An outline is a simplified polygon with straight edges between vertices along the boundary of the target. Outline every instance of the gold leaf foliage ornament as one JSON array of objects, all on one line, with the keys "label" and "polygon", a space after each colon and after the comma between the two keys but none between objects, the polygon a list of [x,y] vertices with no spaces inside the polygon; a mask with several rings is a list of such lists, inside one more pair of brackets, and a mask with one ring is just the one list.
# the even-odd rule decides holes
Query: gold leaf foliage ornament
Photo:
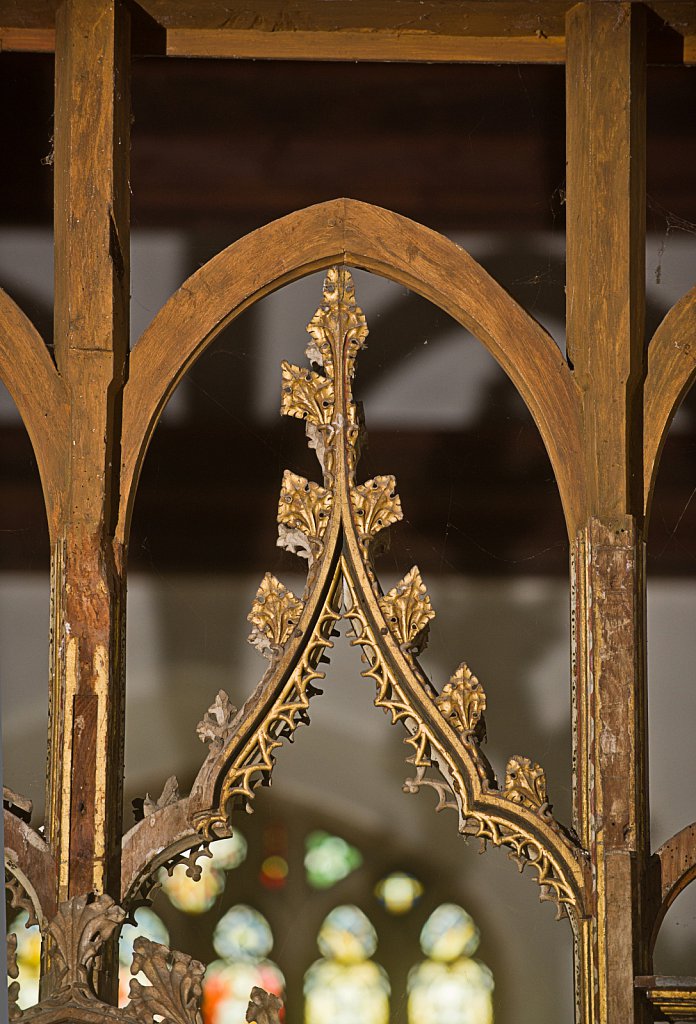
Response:
[{"label": "gold leaf foliage ornament", "polygon": [[335,394],[333,381],[313,371],[283,361],[281,365],[282,381],[281,414],[302,419],[317,426],[330,424],[333,418]]},{"label": "gold leaf foliage ornament", "polygon": [[279,654],[297,627],[303,608],[303,603],[271,573],[266,573],[257,593],[250,612],[247,618],[253,627],[248,639],[251,644],[266,657],[271,659]]},{"label": "gold leaf foliage ornament", "polygon": [[283,478],[277,516],[279,535],[277,545],[307,559],[311,567],[315,558],[321,553],[322,541],[330,516],[333,499],[331,491],[286,469]]},{"label": "gold leaf foliage ornament", "polygon": [[351,488],[350,494],[352,507],[356,518],[359,536],[364,543],[375,537],[378,533],[402,519],[403,515],[400,499],[396,492],[396,481],[392,475],[383,475]]},{"label": "gold leaf foliage ornament", "polygon": [[444,718],[469,741],[473,738],[480,741],[485,737],[485,720],[483,716],[487,705],[486,695],[482,685],[466,664],[461,663],[435,702]]},{"label": "gold leaf foliage ornament", "polygon": [[505,781],[503,793],[512,802],[526,807],[546,817],[551,817],[551,806],[548,801],[546,779],[544,769],[538,764],[523,756],[515,755],[509,759],[506,768]]},{"label": "gold leaf foliage ornament", "polygon": [[379,598],[379,605],[389,628],[398,641],[400,646],[405,653],[414,654],[420,653],[427,641],[427,627],[435,615],[426,587],[422,580],[418,567],[414,566],[400,582],[385,595]]}]

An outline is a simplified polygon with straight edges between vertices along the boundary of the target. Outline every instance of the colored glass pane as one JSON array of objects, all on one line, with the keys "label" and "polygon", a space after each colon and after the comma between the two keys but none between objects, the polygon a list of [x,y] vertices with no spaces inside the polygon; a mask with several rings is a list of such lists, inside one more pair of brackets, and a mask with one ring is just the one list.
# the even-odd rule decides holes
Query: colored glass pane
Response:
[{"label": "colored glass pane", "polygon": [[19,982],[20,987],[18,1005],[22,1010],[31,1006],[38,1002],[41,946],[40,928],[36,925],[27,928],[28,915],[26,911],[20,911],[13,920],[9,930],[17,935],[17,947],[16,951],[19,974],[17,979],[8,979],[8,983],[14,980]]},{"label": "colored glass pane", "polygon": [[369,959],[377,949],[377,937],[375,929],[365,914],[354,905],[342,905],[333,909],[326,918],[320,930],[318,938],[318,947],[324,957],[334,959],[344,964],[356,963]]},{"label": "colored glass pane", "polygon": [[273,935],[269,924],[264,916],[249,906],[239,904],[231,908],[216,925],[213,937],[213,945],[219,956],[230,961],[242,961],[257,962],[269,954],[273,945]]},{"label": "colored glass pane", "polygon": [[421,930],[420,941],[421,947],[426,956],[441,962],[451,962],[461,956],[471,956],[479,946],[479,931],[470,915],[460,907],[454,904],[448,903],[440,905],[430,916]]},{"label": "colored glass pane", "polygon": [[247,1008],[251,989],[257,986],[282,998],[285,985],[284,977],[278,967],[270,961],[229,963],[221,960],[211,963],[206,972],[203,988],[202,1014],[204,1024],[245,1024]]},{"label": "colored glass pane", "polygon": [[235,869],[243,863],[247,855],[247,841],[239,831],[235,830],[233,836],[212,842],[209,849],[212,856],[211,863],[214,868],[225,871]]},{"label": "colored glass pane", "polygon": [[450,963],[427,960],[410,971],[408,986],[408,1024],[492,1024],[493,1018],[492,996],[493,980],[490,971],[483,965],[467,957],[461,957]]},{"label": "colored glass pane", "polygon": [[389,1003],[390,987],[387,975],[383,968],[369,959],[376,949],[377,939],[375,929],[362,911],[350,904],[334,908],[324,921],[318,936],[318,945],[323,958],[315,962],[306,973],[304,986],[305,1004],[305,1024],[323,1024],[327,1021],[337,1024],[387,1024],[389,1017]]},{"label": "colored glass pane", "polygon": [[346,877],[362,864],[362,856],[359,850],[340,837],[321,831],[315,831],[306,837],[306,852],[304,862],[308,882],[313,887],[319,889],[327,889]]},{"label": "colored glass pane", "polygon": [[177,865],[170,876],[164,868],[160,870],[160,879],[163,890],[173,905],[188,914],[200,914],[210,909],[224,889],[225,881],[224,873],[213,866],[212,858],[205,858],[198,862],[201,867],[201,877],[197,882],[187,875],[186,865]]},{"label": "colored glass pane", "polygon": [[380,881],[375,888],[375,895],[389,913],[396,915],[404,914],[411,910],[420,898],[424,890],[422,884],[413,876],[404,872],[393,872]]}]

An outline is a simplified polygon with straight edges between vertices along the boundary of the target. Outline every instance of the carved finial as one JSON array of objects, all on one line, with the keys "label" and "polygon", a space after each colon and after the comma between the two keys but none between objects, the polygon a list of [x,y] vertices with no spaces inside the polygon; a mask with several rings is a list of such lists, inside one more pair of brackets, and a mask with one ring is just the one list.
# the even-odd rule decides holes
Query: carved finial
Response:
[{"label": "carved finial", "polygon": [[545,817],[550,815],[551,805],[548,803],[545,772],[540,765],[523,756],[515,755],[509,759],[506,768],[505,782],[503,793],[511,801],[538,812]]},{"label": "carved finial", "polygon": [[474,737],[480,741],[485,737],[485,722],[483,715],[486,708],[486,696],[483,688],[478,679],[465,663],[461,663],[435,702],[442,714],[457,731],[464,733],[466,738]]},{"label": "carved finial", "polygon": [[321,549],[321,541],[328,523],[333,499],[331,491],[286,469],[284,474],[280,496],[277,517],[279,528],[278,546],[308,559],[310,566]]},{"label": "carved finial", "polygon": [[106,894],[97,895],[89,894],[75,897],[61,904],[56,915],[48,926],[48,933],[53,943],[53,989],[66,991],[76,987],[91,992],[91,978],[94,961],[99,954],[104,943],[125,918],[125,911]]},{"label": "carved finial", "polygon": [[266,573],[257,593],[251,610],[247,618],[254,628],[248,638],[250,643],[264,656],[271,659],[280,652],[297,627],[303,608],[303,602],[298,598],[270,573]]},{"label": "carved finial", "polygon": [[220,751],[224,745],[230,733],[232,723],[237,713],[237,709],[231,702],[225,690],[220,690],[214,701],[198,724],[196,729],[199,739],[210,744],[210,752],[214,754]]},{"label": "carved finial", "polygon": [[134,978],[130,983],[130,1001],[126,1009],[132,1010],[137,1019],[144,1021],[161,1020],[167,1024],[202,1024],[200,1009],[202,994],[202,981],[205,971],[204,965],[185,954],[170,950],[165,946],[142,937],[134,940],[131,973],[136,975],[142,972],[150,984],[144,985]]},{"label": "carved finial", "polygon": [[276,996],[258,987],[254,987],[251,991],[251,996],[245,1017],[247,1024],[280,1024],[279,1013],[283,1005],[281,1000]]},{"label": "carved finial", "polygon": [[426,587],[422,580],[418,567],[414,566],[395,588],[379,599],[379,603],[389,628],[398,641],[403,650],[409,653],[419,653],[423,648],[427,639],[427,628],[429,623],[435,616]]},{"label": "carved finial", "polygon": [[368,327],[362,310],[356,305],[354,283],[350,272],[345,266],[332,266],[327,272],[323,287],[323,301],[306,327],[311,339],[306,351],[311,361],[324,367],[329,377],[333,377],[335,355],[345,343],[346,349],[346,365],[348,376],[352,378],[355,358],[359,349],[363,347],[368,334]]},{"label": "carved finial", "polygon": [[364,542],[373,538],[380,532],[403,518],[401,503],[396,491],[396,480],[391,474],[377,477],[351,489],[351,501],[356,518],[359,535]]},{"label": "carved finial", "polygon": [[161,796],[157,800],[153,800],[148,793],[142,798],[137,798],[132,801],[133,808],[136,821],[149,816],[166,807],[178,801],[180,796],[177,777],[173,775],[166,780]]}]

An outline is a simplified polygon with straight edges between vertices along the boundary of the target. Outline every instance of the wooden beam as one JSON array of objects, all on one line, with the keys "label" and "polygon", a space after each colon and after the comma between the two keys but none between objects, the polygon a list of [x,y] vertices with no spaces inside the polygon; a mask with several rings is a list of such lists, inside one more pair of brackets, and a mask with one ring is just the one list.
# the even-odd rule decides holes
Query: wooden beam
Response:
[{"label": "wooden beam", "polygon": [[[129,191],[128,187],[130,16],[123,0],[65,0],[57,14],[55,146],[55,356],[71,400],[69,463],[64,517],[52,553],[53,612],[49,782],[47,798],[49,838],[58,860],[58,902],[92,891],[119,896],[122,787],[123,693],[121,640],[124,590],[121,551],[112,541],[119,490],[121,396],[126,373],[129,293]],[[100,990],[108,994],[113,980],[108,969],[100,975]]]},{"label": "wooden beam", "polygon": [[[216,0],[141,0],[138,7],[166,30],[166,52],[172,56],[292,60],[521,63],[563,63],[565,59],[565,16],[573,0],[387,0],[353,0],[346,4],[329,4],[308,0],[259,0],[254,4]],[[0,49],[42,52],[52,49],[56,0],[31,0],[19,8],[13,0],[0,0]],[[657,30],[655,51],[648,58],[656,63],[693,63],[696,59],[696,14],[691,0],[655,0],[644,5],[655,13],[655,21],[673,34],[673,40]],[[135,39],[136,52],[151,53],[152,38]]]},{"label": "wooden beam", "polygon": [[631,1024],[647,1020],[647,1007],[634,990],[634,976],[647,973],[648,943],[642,915],[649,851],[647,796],[642,485],[642,414],[644,374],[645,122],[646,11],[640,4],[607,2],[579,4],[568,14],[566,80],[567,114],[567,316],[568,352],[583,399],[584,455],[588,486],[584,523],[578,533],[574,558],[575,680],[575,824],[592,859],[597,906],[592,942],[579,967],[596,1002],[587,1020]]}]

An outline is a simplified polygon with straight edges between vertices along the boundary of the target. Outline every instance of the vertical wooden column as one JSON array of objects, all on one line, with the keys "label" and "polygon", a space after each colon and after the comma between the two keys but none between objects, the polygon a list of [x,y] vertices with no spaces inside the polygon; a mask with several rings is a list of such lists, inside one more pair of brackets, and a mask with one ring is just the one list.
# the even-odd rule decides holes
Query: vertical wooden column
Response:
[{"label": "vertical wooden column", "polygon": [[122,391],[127,373],[129,282],[129,162],[130,106],[129,88],[130,18],[122,0],[64,0],[57,12],[56,33],[55,184],[55,357],[71,398],[69,477],[64,517],[53,552],[52,669],[50,711],[50,754],[47,807],[50,842],[57,853],[59,901],[92,891],[119,896],[124,714],[122,647],[124,600],[123,552],[113,543],[119,488]]},{"label": "vertical wooden column", "polygon": [[583,396],[584,452],[589,498],[574,552],[575,609],[576,827],[591,854],[596,888],[596,915],[590,940],[581,956],[586,997],[585,1020],[605,1024],[630,1024],[643,1020],[644,1011],[634,994],[634,974],[647,973],[645,938],[641,910],[649,849],[646,729],[642,494],[645,250],[645,13],[640,3],[584,2],[570,10],[567,20],[567,305],[568,353]]}]

